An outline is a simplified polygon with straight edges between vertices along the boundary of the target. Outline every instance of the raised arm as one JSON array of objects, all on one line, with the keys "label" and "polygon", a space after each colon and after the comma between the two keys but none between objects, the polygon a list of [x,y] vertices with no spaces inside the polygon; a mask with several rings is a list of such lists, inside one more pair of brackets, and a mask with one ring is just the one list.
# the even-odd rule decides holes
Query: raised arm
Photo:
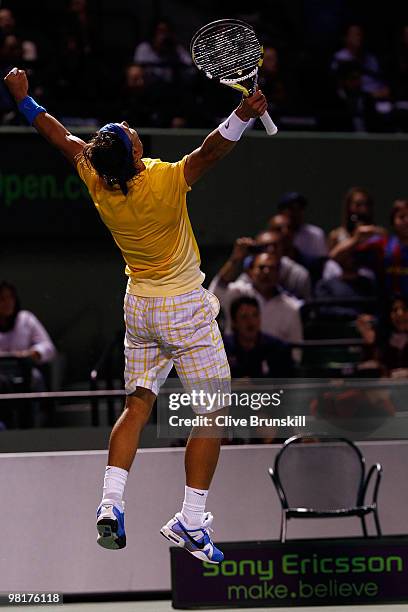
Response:
[{"label": "raised arm", "polygon": [[36,104],[34,100],[28,96],[28,81],[25,71],[13,68],[4,79],[6,85],[18,105],[20,111],[28,118],[31,114],[35,114],[32,124],[43,137],[60,151],[71,163],[75,165],[76,158],[82,151],[86,143],[70,133],[59,121]]},{"label": "raised arm", "polygon": [[376,235],[384,235],[385,232],[383,228],[372,225],[359,225],[356,229],[352,236],[340,242],[332,248],[329,254],[330,258],[336,260],[341,266],[345,257],[348,257],[350,253],[353,253],[357,247],[359,245],[370,238]]},{"label": "raised arm", "polygon": [[260,116],[267,110],[267,101],[262,93],[259,89],[255,94],[242,100],[239,106],[224,123],[206,137],[202,145],[191,153],[188,157],[184,169],[184,173],[187,184],[191,186],[208,170],[229,153],[233,149],[247,125],[249,120]]},{"label": "raised arm", "polygon": [[236,280],[243,271],[243,263],[246,257],[250,255],[252,246],[253,248],[256,243],[254,239],[247,237],[241,237],[236,240],[231,255],[221,268],[217,275],[219,281],[225,285]]}]

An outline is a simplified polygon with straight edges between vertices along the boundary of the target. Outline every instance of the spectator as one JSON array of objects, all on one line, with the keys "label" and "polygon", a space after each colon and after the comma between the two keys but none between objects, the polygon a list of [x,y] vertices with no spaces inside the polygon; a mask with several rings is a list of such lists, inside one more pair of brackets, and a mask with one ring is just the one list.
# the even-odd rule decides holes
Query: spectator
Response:
[{"label": "spectator", "polygon": [[255,247],[259,252],[276,253],[280,259],[279,272],[279,285],[297,298],[305,300],[311,298],[311,284],[310,275],[307,269],[286,255],[283,255],[283,240],[280,232],[276,230],[272,231],[268,230],[260,233],[256,236],[255,243]]},{"label": "spectator", "polygon": [[357,62],[350,61],[340,63],[335,74],[335,85],[334,90],[326,102],[325,107],[319,114],[319,121],[320,129],[332,131],[371,132],[375,131],[380,132],[393,130],[394,115],[391,103],[384,100],[376,103],[374,99],[370,94],[363,90],[361,69]]},{"label": "spectator", "polygon": [[[376,286],[374,280],[361,273],[356,266],[354,255],[351,253],[342,258],[341,275],[328,279],[323,279],[318,282],[315,288],[315,297],[319,299],[328,298],[342,300],[362,300],[376,297]],[[343,318],[354,319],[365,310],[368,306],[356,303],[348,305],[339,303],[320,307],[319,313],[326,317]]]},{"label": "spectator", "polygon": [[[95,95],[94,90],[99,75],[97,68],[93,63],[91,56],[87,54],[81,40],[75,33],[67,31],[59,38],[58,60],[54,68],[52,92],[55,97],[55,104],[59,109],[61,116],[73,123],[86,117],[95,119],[99,113],[99,106],[101,102]],[[78,97],[78,91],[82,93]]]},{"label": "spectator", "polygon": [[146,76],[144,67],[138,64],[130,64],[125,70],[125,82],[121,94],[118,98],[118,120],[126,120],[131,126],[146,126],[157,125],[159,121],[157,115],[158,110],[156,97],[153,89],[150,85]]},{"label": "spectator", "polygon": [[305,210],[308,203],[305,197],[301,194],[297,192],[287,192],[281,198],[278,203],[278,208],[279,212],[286,215],[290,220],[292,229],[294,233],[293,244],[300,252],[309,257],[325,257],[327,253],[326,238],[323,230],[317,226],[305,223]]},{"label": "spectator", "polygon": [[21,65],[23,61],[22,41],[16,35],[12,34],[6,34],[2,40],[0,51],[0,67],[4,72],[8,69],[16,64]]},{"label": "spectator", "polygon": [[377,58],[366,50],[365,45],[365,34],[363,28],[357,24],[351,24],[347,27],[344,39],[344,47],[335,53],[331,65],[331,69],[336,74],[340,65],[346,62],[353,62],[357,67],[361,74],[361,86],[362,92],[369,94],[375,98],[388,99],[390,94],[388,85],[384,81],[381,74],[379,62]]},{"label": "spectator", "polygon": [[[346,194],[343,202],[342,219],[342,224],[330,232],[328,238],[328,244],[329,252],[340,242],[351,237],[355,231],[358,225],[365,225],[373,223],[373,212],[374,204],[373,199],[367,190],[361,187],[351,187]],[[328,280],[343,275],[342,267],[331,258],[325,264],[322,275],[324,280]],[[369,269],[360,267],[358,271],[360,275],[365,276],[374,280],[375,276]]]},{"label": "spectator", "polygon": [[394,98],[398,101],[408,101],[408,24],[404,24],[400,30],[397,41],[397,46],[390,67],[392,83],[392,87]]},{"label": "spectator", "polygon": [[340,264],[351,253],[355,254],[357,265],[368,267],[375,273],[380,293],[383,298],[388,295],[401,294],[404,298],[408,297],[408,199],[399,199],[394,202],[391,211],[391,223],[394,233],[391,237],[385,234],[383,228],[372,225],[362,225],[358,226],[352,237],[341,242],[331,251],[331,256]]},{"label": "spectator", "polygon": [[93,50],[95,34],[95,27],[90,16],[87,0],[70,0],[68,5],[66,14],[64,18],[64,27],[65,31],[71,33],[77,40],[85,56],[91,54]]},{"label": "spectator", "polygon": [[302,341],[303,331],[299,311],[300,302],[284,293],[278,284],[279,276],[279,257],[275,254],[261,253],[254,256],[248,271],[249,281],[239,279],[233,282],[224,283],[218,274],[210,284],[210,290],[219,298],[225,317],[225,333],[231,333],[230,305],[235,299],[244,295],[254,297],[258,300],[261,314],[261,331],[283,341],[297,343]]},{"label": "spectator", "polygon": [[408,132],[408,25],[406,22],[401,28],[398,34],[396,47],[391,54],[389,65],[389,69],[392,93],[395,102],[397,129],[399,131]]},{"label": "spectator", "polygon": [[279,285],[288,292],[300,299],[308,299],[311,294],[310,276],[307,270],[286,256],[282,256],[282,239],[280,233],[276,231],[267,231],[259,233],[255,240],[245,237],[236,240],[231,256],[223,266],[218,274],[218,276],[225,285],[236,280],[243,282],[251,283],[250,276],[246,273],[249,267],[253,256],[258,253],[266,252],[277,256],[279,260]]},{"label": "spectator", "polygon": [[[47,332],[40,322],[32,312],[20,309],[20,303],[15,287],[3,280],[0,284],[0,357],[21,359],[21,366],[16,369],[16,365],[12,365],[6,358],[5,362],[0,362],[0,384],[3,389],[11,392],[15,391],[14,382],[15,377],[27,377],[31,392],[40,392],[46,389],[45,381],[41,369],[42,365],[53,360],[56,355],[56,350]],[[28,406],[24,404],[21,408],[18,420],[21,427],[30,427],[38,423],[39,402],[29,402]],[[2,412],[2,419],[9,425],[13,423],[10,409]]]},{"label": "spectator", "polygon": [[[188,68],[192,65],[191,57],[187,50],[178,42],[170,22],[164,19],[160,19],[154,26],[152,35],[150,40],[142,42],[137,46],[134,55],[134,62],[145,66],[147,73],[156,79],[168,83],[172,83],[184,77]],[[184,75],[180,73],[184,67]]]},{"label": "spectator", "polygon": [[351,237],[355,230],[358,224],[369,225],[373,223],[373,216],[374,202],[372,197],[368,191],[362,187],[354,186],[348,190],[344,198],[342,212],[342,221],[341,225],[330,232],[328,238],[328,249],[331,250],[340,242]]},{"label": "spectator", "polygon": [[187,121],[186,116],[190,113],[189,106],[192,98],[187,93],[181,100],[172,87],[163,82],[153,82],[143,66],[136,64],[131,64],[125,70],[125,83],[121,94],[118,98],[119,107],[118,112],[119,118],[135,126],[147,126],[181,128],[186,126]]},{"label": "spectator", "polygon": [[361,334],[366,346],[366,359],[379,364],[383,375],[395,378],[406,378],[408,375],[408,303],[406,298],[396,295],[391,299],[386,310],[384,320],[380,321],[379,325],[375,327],[375,321],[372,316],[365,314],[360,316],[357,321],[357,327]]},{"label": "spectator", "polygon": [[17,27],[15,16],[9,8],[0,8],[0,32],[5,36],[12,35],[22,39],[22,58],[26,64],[30,62],[35,62],[38,58],[38,52],[37,45],[33,40],[29,40],[24,36],[20,36],[20,33]]},{"label": "spectator", "polygon": [[262,378],[266,377],[285,378],[292,376],[294,365],[291,355],[290,347],[285,343],[271,336],[261,332],[261,316],[258,301],[253,297],[243,296],[232,302],[230,312],[232,328],[233,333],[224,337],[224,343],[233,378]]},{"label": "spectator", "polygon": [[[31,359],[34,365],[40,365],[50,362],[56,355],[56,349],[46,330],[37,318],[32,312],[20,309],[20,303],[15,287],[3,280],[0,284],[0,355],[7,355]],[[45,389],[44,379],[40,371],[34,366],[32,373],[32,390],[41,391]]]},{"label": "spectator", "polygon": [[276,48],[268,45],[264,47],[264,51],[263,64],[259,71],[258,85],[268,100],[268,109],[271,115],[277,120],[283,115],[287,115],[293,112],[294,101],[298,98],[292,92],[294,86],[289,86],[287,74],[282,72],[280,59]]},{"label": "spectator", "polygon": [[308,271],[312,287],[314,287],[316,283],[322,276],[322,267],[326,258],[309,256],[299,250],[294,244],[294,239],[295,235],[291,219],[286,214],[277,214],[270,218],[268,222],[268,228],[272,231],[279,231],[282,241],[282,254],[295,262]]},{"label": "spectator", "polygon": [[13,34],[7,34],[2,36],[0,31],[0,119],[3,124],[16,124],[20,123],[20,118],[13,100],[4,84],[3,80],[6,75],[11,70],[13,66],[22,65],[22,42]]},{"label": "spectator", "polygon": [[301,257],[300,251],[293,245],[294,237],[294,230],[290,218],[286,215],[280,213],[271,217],[268,222],[268,229],[273,232],[278,231],[281,237],[282,247],[282,253],[297,262],[300,256]]},{"label": "spectator", "polygon": [[13,34],[15,31],[16,22],[14,16],[12,12],[9,8],[0,8],[0,30],[4,34]]}]

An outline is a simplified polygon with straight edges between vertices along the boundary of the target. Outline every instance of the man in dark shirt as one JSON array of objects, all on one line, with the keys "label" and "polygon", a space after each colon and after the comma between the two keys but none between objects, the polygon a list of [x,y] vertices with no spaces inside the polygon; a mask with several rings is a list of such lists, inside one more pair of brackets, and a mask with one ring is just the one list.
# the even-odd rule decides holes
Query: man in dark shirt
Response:
[{"label": "man in dark shirt", "polygon": [[[315,287],[315,297],[319,299],[331,298],[333,301],[337,298],[340,303],[323,305],[319,308],[319,314],[328,317],[353,319],[363,312],[367,312],[368,305],[364,300],[376,297],[376,285],[374,279],[362,274],[356,263],[355,254],[350,253],[342,258],[342,272],[340,276],[320,280]],[[343,300],[350,300],[349,304],[340,302]]]},{"label": "man in dark shirt", "polygon": [[282,378],[292,377],[294,366],[289,345],[271,336],[260,331],[261,318],[259,304],[255,298],[248,296],[242,296],[234,301],[231,305],[231,317],[233,333],[224,337],[224,344],[233,378],[263,378],[267,377]]}]

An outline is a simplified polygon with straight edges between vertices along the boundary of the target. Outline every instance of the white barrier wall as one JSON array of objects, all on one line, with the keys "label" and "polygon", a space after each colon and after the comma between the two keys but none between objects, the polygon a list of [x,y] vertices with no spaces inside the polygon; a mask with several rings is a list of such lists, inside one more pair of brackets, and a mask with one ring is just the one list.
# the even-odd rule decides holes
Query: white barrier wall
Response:
[{"label": "white barrier wall", "polygon": [[[139,451],[127,484],[126,499],[126,520],[128,547],[118,551],[105,550],[96,545],[95,513],[100,497],[106,454],[100,451],[15,454],[0,454],[0,489],[2,497],[2,532],[0,540],[0,592],[30,590],[72,593],[165,590],[170,589],[169,545],[158,530],[180,507],[184,491],[183,448],[171,449],[147,449]],[[279,446],[246,446],[224,447],[207,506],[215,515],[215,541],[278,539],[279,534],[280,505],[267,473]],[[408,442],[366,442],[359,445],[366,457],[368,467],[378,461],[384,465],[384,476],[380,491],[380,515],[384,534],[408,534]],[[288,536],[302,538],[361,535],[359,519],[307,520],[290,522]]]}]

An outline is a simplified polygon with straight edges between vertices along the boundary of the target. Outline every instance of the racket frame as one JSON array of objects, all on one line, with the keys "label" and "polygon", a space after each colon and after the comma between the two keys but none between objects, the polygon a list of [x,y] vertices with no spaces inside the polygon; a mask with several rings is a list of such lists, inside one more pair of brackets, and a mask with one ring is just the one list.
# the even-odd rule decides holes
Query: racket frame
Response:
[{"label": "racket frame", "polygon": [[[247,74],[233,78],[216,78],[220,83],[224,85],[240,91],[246,97],[252,95],[256,90],[259,68],[263,63],[263,47],[256,38],[259,45],[259,60],[252,70]],[[194,35],[191,41],[190,48],[191,56],[196,67],[210,79],[214,78],[211,74],[199,65],[196,61],[194,51],[194,47],[197,40],[199,38],[213,26],[225,24],[227,23],[233,25],[242,26],[251,31],[256,36],[254,28],[241,20],[235,19],[220,19],[212,22],[201,27]],[[273,135],[277,133],[278,129],[266,111],[260,118],[262,121],[268,134]]]}]

